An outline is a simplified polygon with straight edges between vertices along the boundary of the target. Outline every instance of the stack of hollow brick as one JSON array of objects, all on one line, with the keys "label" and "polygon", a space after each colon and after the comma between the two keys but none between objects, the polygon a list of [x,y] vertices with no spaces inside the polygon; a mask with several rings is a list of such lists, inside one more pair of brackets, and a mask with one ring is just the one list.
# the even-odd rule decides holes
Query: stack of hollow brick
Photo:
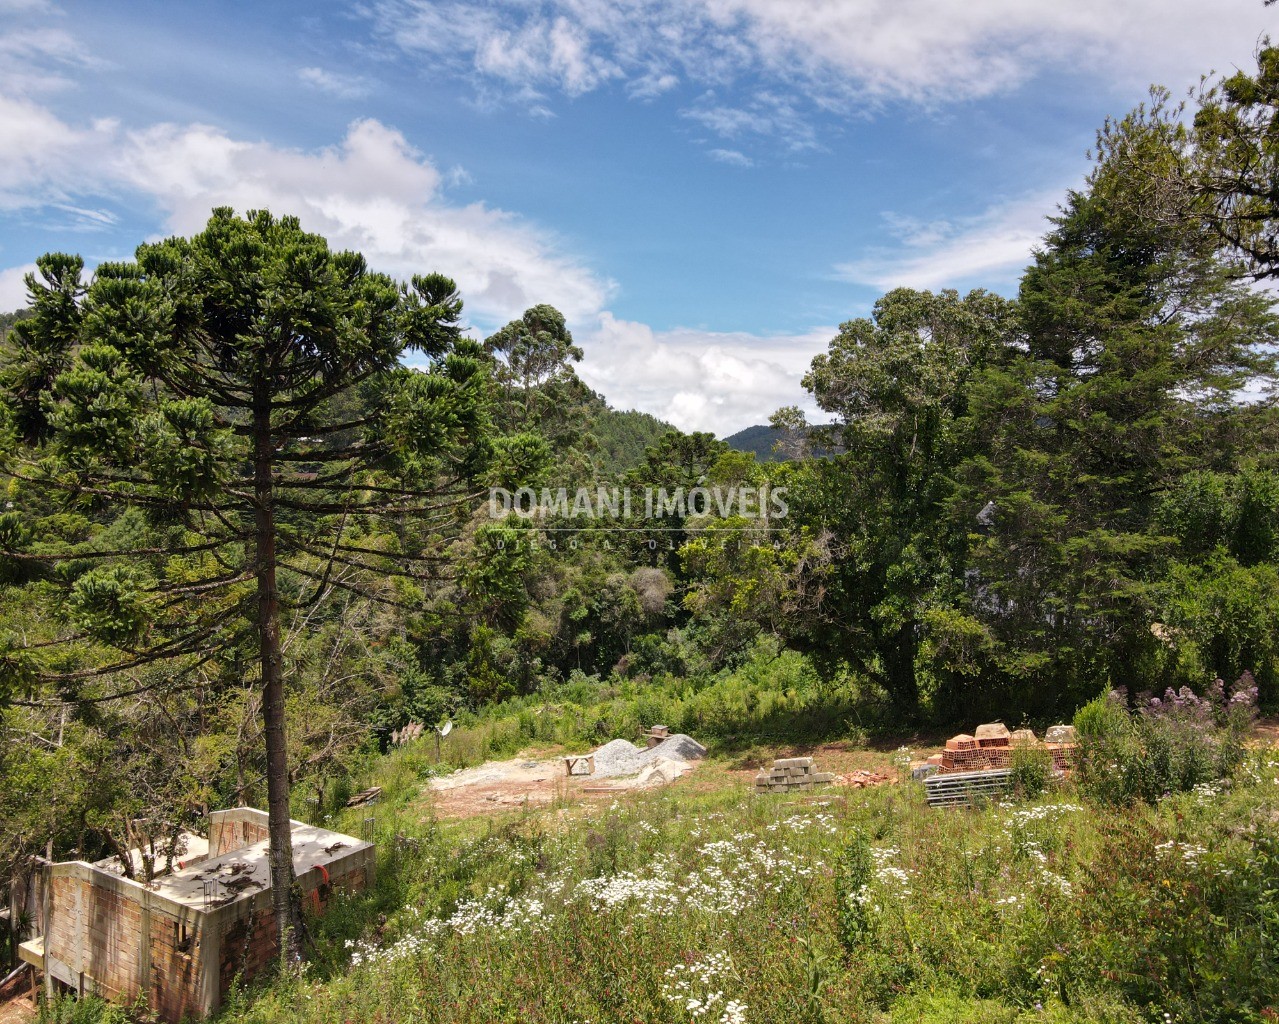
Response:
[{"label": "stack of hollow brick", "polygon": [[[977,727],[975,735],[960,734],[947,741],[945,750],[937,762],[939,773],[966,772],[1009,768],[1012,750],[1023,745],[1038,745],[1039,741],[1031,729],[1021,729],[1011,732],[1001,723],[989,723]],[[1047,731],[1045,747],[1052,754],[1054,770],[1066,771],[1074,766],[1075,732],[1073,726],[1057,725]]]},{"label": "stack of hollow brick", "polygon": [[796,790],[810,790],[816,786],[830,784],[834,778],[833,773],[816,771],[812,757],[775,759],[772,769],[766,772],[761,771],[755,781],[756,791],[778,793]]}]

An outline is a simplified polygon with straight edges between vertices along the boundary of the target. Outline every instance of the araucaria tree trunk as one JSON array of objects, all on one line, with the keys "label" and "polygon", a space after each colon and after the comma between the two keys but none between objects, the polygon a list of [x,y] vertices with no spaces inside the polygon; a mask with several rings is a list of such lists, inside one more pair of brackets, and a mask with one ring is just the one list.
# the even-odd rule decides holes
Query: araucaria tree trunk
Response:
[{"label": "araucaria tree trunk", "polygon": [[276,921],[281,957],[290,964],[301,958],[297,904],[293,891],[294,884],[289,775],[276,566],[273,479],[273,447],[270,394],[266,387],[258,383],[254,389],[253,430],[254,445],[255,569],[257,588],[257,629],[259,638],[268,799],[269,854],[273,912]]}]

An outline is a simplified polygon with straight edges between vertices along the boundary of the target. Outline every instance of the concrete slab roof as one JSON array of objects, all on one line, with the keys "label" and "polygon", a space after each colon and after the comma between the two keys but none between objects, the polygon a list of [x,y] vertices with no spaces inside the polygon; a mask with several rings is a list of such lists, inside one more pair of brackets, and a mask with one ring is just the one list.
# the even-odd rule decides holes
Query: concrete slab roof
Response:
[{"label": "concrete slab roof", "polygon": [[[179,868],[186,863],[197,863],[207,857],[209,850],[209,843],[207,839],[189,831],[181,831],[176,846],[177,853],[171,859],[157,852],[155,859],[156,874],[168,873],[176,864]],[[125,876],[119,857],[111,856],[92,862],[95,867],[114,874]],[[142,850],[135,848],[128,851],[134,878],[141,877],[144,873],[144,858]]]},{"label": "concrete slab roof", "polygon": [[[270,887],[269,840],[261,841],[238,848],[194,866],[155,879],[147,889],[170,900],[198,911],[220,907],[244,898],[249,898]],[[320,866],[326,868],[355,852],[371,848],[372,844],[341,833],[295,822],[292,832],[294,872],[299,876]]]}]

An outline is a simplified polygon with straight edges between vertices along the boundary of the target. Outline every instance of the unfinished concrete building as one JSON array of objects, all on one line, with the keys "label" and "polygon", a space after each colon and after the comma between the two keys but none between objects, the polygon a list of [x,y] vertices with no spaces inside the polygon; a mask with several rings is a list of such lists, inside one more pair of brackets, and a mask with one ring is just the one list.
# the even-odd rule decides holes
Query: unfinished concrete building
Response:
[{"label": "unfinished concrete building", "polygon": [[[141,996],[160,1018],[175,1023],[186,1017],[203,1017],[218,1008],[236,977],[247,981],[279,954],[271,903],[266,812],[245,807],[211,813],[207,854],[196,850],[147,885],[124,877],[118,866],[75,861],[46,865],[42,934],[18,947],[22,959],[42,975],[46,993],[61,989],[131,1004]],[[376,854],[370,842],[294,821],[292,831],[294,867],[305,903],[321,912],[333,890],[361,890],[372,882]]]}]

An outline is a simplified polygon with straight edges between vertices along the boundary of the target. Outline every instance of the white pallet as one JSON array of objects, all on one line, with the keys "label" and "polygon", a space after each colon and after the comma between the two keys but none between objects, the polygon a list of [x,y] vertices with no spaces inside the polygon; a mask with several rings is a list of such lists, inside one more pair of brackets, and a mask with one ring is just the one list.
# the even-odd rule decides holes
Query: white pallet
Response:
[{"label": "white pallet", "polygon": [[933,806],[942,806],[973,803],[977,799],[989,799],[1006,793],[1011,784],[1011,772],[1007,769],[990,769],[970,772],[935,774],[925,780],[928,805]]}]

